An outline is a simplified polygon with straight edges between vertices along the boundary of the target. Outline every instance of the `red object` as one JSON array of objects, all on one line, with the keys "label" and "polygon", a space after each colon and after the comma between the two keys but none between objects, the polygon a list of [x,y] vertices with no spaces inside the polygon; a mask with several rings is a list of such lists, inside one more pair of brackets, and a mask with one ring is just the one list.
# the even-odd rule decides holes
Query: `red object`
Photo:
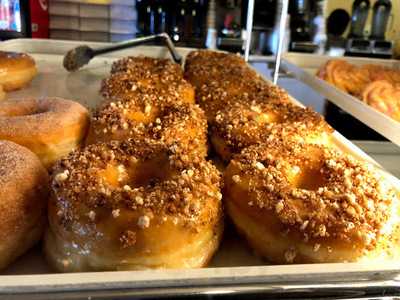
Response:
[{"label": "red object", "polygon": [[49,5],[48,0],[30,0],[30,8],[31,24],[32,38],[49,38],[49,14],[48,9]]}]

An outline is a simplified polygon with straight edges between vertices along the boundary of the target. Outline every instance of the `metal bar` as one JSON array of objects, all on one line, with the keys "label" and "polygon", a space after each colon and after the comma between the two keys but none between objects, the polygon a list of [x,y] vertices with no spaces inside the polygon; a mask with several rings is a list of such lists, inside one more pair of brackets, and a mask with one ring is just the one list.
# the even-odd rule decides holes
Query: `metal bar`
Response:
[{"label": "metal bar", "polygon": [[282,0],[281,5],[282,3],[282,7],[280,15],[279,26],[278,48],[276,52],[275,65],[274,73],[273,78],[273,84],[277,84],[278,79],[279,75],[279,71],[281,60],[283,45],[283,41],[285,33],[285,29],[287,20],[288,10],[289,0]]},{"label": "metal bar", "polygon": [[252,30],[253,24],[254,10],[255,0],[249,0],[248,3],[247,11],[246,30],[245,49],[245,61],[247,62],[249,58],[251,45]]}]

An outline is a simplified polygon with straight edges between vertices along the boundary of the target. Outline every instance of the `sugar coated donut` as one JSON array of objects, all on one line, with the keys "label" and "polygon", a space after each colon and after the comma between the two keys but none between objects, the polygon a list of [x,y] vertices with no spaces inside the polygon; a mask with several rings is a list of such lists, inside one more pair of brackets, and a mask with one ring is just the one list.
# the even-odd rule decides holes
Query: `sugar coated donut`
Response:
[{"label": "sugar coated donut", "polygon": [[47,172],[42,165],[39,159],[29,150],[21,146],[9,141],[0,141],[0,235],[0,269],[3,269],[35,244],[41,237],[46,221],[46,206],[49,188],[48,187],[48,177]]},{"label": "sugar coated donut", "polygon": [[297,143],[282,143],[278,142],[252,146],[246,149],[231,161],[225,173],[225,202],[228,213],[239,230],[256,250],[270,262],[279,263],[312,263],[391,259],[395,258],[399,252],[399,199],[392,183],[382,177],[382,173],[370,165],[360,162],[345,154],[322,146]]},{"label": "sugar coated donut", "polygon": [[35,62],[32,57],[28,55],[23,53],[11,52],[0,51],[0,85],[2,85],[5,92],[7,92],[19,89],[25,86],[36,76],[37,72],[36,66]]},{"label": "sugar coated donut", "polygon": [[129,140],[124,142],[99,143],[87,146],[83,151],[75,151],[56,165],[52,182],[52,195],[49,205],[49,214],[50,226],[46,236],[45,251],[50,264],[60,271],[123,270],[157,268],[191,268],[205,266],[218,247],[223,225],[219,173],[213,165],[202,158],[195,159],[175,154],[162,143]]},{"label": "sugar coated donut", "polygon": [[46,167],[48,167],[61,157],[67,154],[73,149],[79,146],[82,140],[85,136],[89,121],[88,111],[82,106],[76,102],[59,98],[46,98],[40,99],[26,98],[24,99],[12,99],[6,100],[0,103],[0,139],[9,140],[26,147],[35,153]]},{"label": "sugar coated donut", "polygon": [[322,144],[327,144],[329,140],[329,134],[334,131],[323,119],[321,115],[308,108],[302,108],[296,105],[288,103],[274,103],[254,101],[249,103],[236,103],[228,106],[224,109],[220,110],[210,124],[211,134],[211,140],[214,148],[221,158],[228,162],[231,159],[232,155],[251,145],[266,141],[273,139],[281,139],[279,140],[293,139],[303,142]]}]

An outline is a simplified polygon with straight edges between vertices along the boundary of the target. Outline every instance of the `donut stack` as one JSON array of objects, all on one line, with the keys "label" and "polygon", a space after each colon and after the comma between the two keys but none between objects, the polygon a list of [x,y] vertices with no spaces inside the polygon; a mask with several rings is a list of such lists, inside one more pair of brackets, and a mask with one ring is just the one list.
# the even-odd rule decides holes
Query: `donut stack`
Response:
[{"label": "donut stack", "polygon": [[[188,55],[185,68],[185,76],[195,87],[196,100],[207,116],[213,149],[227,164],[224,174],[224,202],[226,210],[239,231],[259,254],[274,263],[308,263],[339,262],[395,258],[399,250],[399,198],[394,186],[377,169],[366,163],[357,160],[336,148],[331,137],[333,130],[320,115],[308,108],[301,108],[291,103],[287,93],[263,80],[237,55],[207,51],[194,51]],[[357,78],[362,82],[362,73]]]},{"label": "donut stack", "polygon": [[126,270],[156,268],[194,268],[206,265],[218,247],[222,233],[223,225],[219,172],[207,159],[207,122],[203,111],[195,104],[193,87],[183,78],[183,69],[169,60],[144,57],[128,57],[114,63],[109,77],[103,80],[100,90],[105,99],[94,112],[85,148],[71,153],[54,167],[52,179],[52,192],[49,208],[50,225],[46,237],[45,250],[49,261],[58,271]]}]

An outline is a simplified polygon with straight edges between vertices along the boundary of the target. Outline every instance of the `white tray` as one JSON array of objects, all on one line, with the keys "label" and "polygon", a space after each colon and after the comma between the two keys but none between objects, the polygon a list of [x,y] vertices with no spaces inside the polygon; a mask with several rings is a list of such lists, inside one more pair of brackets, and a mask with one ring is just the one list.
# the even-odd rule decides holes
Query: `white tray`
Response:
[{"label": "white tray", "polygon": [[[317,293],[322,296],[341,295],[353,295],[358,292],[367,295],[378,295],[384,291],[388,294],[399,291],[396,279],[400,274],[400,262],[335,264],[281,265],[271,266],[255,256],[242,239],[238,237],[233,228],[228,225],[221,248],[217,253],[208,268],[189,270],[159,270],[120,272],[79,273],[71,274],[53,274],[43,259],[39,246],[27,253],[9,268],[0,274],[0,298],[7,295],[13,298],[31,298],[33,293],[37,299],[65,299],[73,297],[95,297],[112,298],[132,296],[153,297],[185,295],[187,297],[195,295],[216,295],[229,294],[255,296],[265,292],[271,296],[309,297]],[[145,55],[157,57],[168,57],[168,51],[160,47],[139,47],[118,52],[92,60],[88,66],[75,73],[67,73],[62,66],[63,53],[83,42],[76,42],[41,40],[26,40],[22,39],[0,43],[0,50],[10,50],[28,52],[35,58],[40,73],[28,88],[8,94],[9,97],[40,96],[58,96],[74,99],[92,108],[100,101],[99,91],[101,79],[107,76],[112,62],[116,59],[128,55]],[[366,154],[336,132],[334,136],[337,141],[346,151],[363,159],[372,161]],[[182,48],[178,51],[184,56],[191,50]],[[101,43],[88,43],[93,47],[105,45]],[[388,175],[389,179],[397,182],[395,178]]]},{"label": "white tray", "polygon": [[[323,80],[315,76],[318,69],[330,59],[335,58],[330,56],[309,54],[288,53],[284,55],[281,68],[299,80],[310,86],[316,91],[327,98],[327,100],[333,103],[388,139],[394,143],[400,146],[400,123],[373,108],[365,103],[345,92],[340,90]],[[370,64],[375,64],[400,69],[400,62],[395,60],[376,59],[352,57],[344,57],[345,60],[353,64],[359,65]]]}]

